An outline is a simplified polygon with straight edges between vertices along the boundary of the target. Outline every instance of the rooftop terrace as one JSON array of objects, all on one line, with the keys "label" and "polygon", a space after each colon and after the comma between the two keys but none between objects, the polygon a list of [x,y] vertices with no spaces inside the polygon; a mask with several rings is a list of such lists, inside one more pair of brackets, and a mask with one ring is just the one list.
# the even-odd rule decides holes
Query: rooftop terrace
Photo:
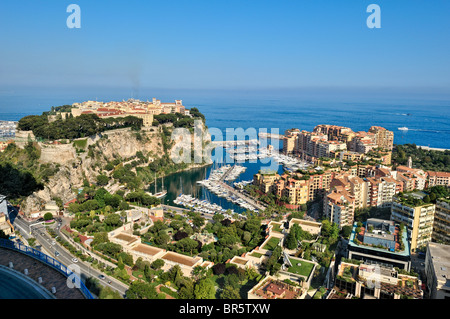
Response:
[{"label": "rooftop terrace", "polygon": [[410,256],[410,247],[409,242],[407,239],[407,230],[405,226],[401,237],[401,241],[403,244],[404,249],[400,251],[399,232],[399,227],[397,226],[395,227],[395,231],[393,235],[395,242],[395,252],[385,247],[378,246],[372,244],[368,244],[364,243],[364,238],[366,234],[367,230],[365,226],[360,227],[360,232],[356,233],[357,228],[357,224],[355,221],[352,231],[348,245],[354,247],[363,247],[371,250],[383,252],[395,255]]},{"label": "rooftop terrace", "polygon": [[161,259],[162,259],[174,262],[191,267],[192,266],[196,264],[202,258],[198,257],[191,257],[172,252],[168,252],[162,256]]}]

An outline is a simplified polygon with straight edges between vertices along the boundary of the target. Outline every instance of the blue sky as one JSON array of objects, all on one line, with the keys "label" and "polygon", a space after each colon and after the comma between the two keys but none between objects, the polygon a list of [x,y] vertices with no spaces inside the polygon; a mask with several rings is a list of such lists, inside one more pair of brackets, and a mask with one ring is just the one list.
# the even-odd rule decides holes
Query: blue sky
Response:
[{"label": "blue sky", "polygon": [[[450,0],[421,1],[417,0],[370,0],[323,0],[307,1],[293,0],[223,1],[209,0],[121,1],[75,0],[69,1],[1,0],[0,8],[0,88],[19,87],[111,87],[184,89],[333,87],[354,88],[396,88],[450,93]],[[367,5],[375,3],[381,6],[381,29],[369,29],[366,25]],[[75,3],[81,7],[81,29],[70,29],[66,27],[67,5]]]}]

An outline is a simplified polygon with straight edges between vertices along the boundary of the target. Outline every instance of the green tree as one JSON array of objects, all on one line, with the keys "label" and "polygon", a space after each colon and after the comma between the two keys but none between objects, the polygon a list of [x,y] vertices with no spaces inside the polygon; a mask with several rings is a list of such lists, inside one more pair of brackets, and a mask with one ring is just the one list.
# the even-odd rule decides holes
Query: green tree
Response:
[{"label": "green tree", "polygon": [[342,236],[347,239],[350,237],[352,231],[352,227],[347,225],[345,227],[344,225],[341,231]]},{"label": "green tree", "polygon": [[48,213],[50,212],[46,213],[45,213],[43,217],[45,221],[48,221],[53,219],[53,217],[52,213]]},{"label": "green tree", "polygon": [[241,299],[239,292],[239,290],[229,285],[228,285],[224,287],[220,295],[220,298],[223,299]]},{"label": "green tree", "polygon": [[206,275],[207,271],[208,270],[204,267],[200,266],[195,266],[192,271],[192,275],[194,276],[195,280],[199,280],[199,279],[204,277]]},{"label": "green tree", "polygon": [[151,263],[151,267],[156,270],[157,270],[163,267],[165,263],[164,260],[160,259],[157,259]]},{"label": "green tree", "polygon": [[109,226],[118,227],[120,227],[122,224],[122,222],[119,215],[117,214],[110,214],[105,218],[104,223]]},{"label": "green tree", "polygon": [[157,297],[157,293],[154,287],[147,283],[142,282],[138,281],[133,281],[126,293],[127,300],[128,299],[156,299]]},{"label": "green tree", "polygon": [[184,278],[184,279],[180,284],[179,294],[178,294],[180,299],[194,299],[194,282],[189,278]]},{"label": "green tree", "polygon": [[214,299],[215,291],[213,282],[209,279],[207,278],[203,278],[196,283],[194,287],[194,295],[195,299]]},{"label": "green tree", "polygon": [[96,177],[97,185],[102,186],[104,186],[108,184],[109,182],[109,177],[105,175],[101,174]]},{"label": "green tree", "polygon": [[201,216],[195,216],[192,221],[193,224],[198,228],[202,227],[205,223],[204,217],[203,219]]},{"label": "green tree", "polygon": [[92,248],[93,247],[101,243],[104,243],[109,242],[108,233],[106,232],[98,232],[94,234],[94,238],[91,244]]},{"label": "green tree", "polygon": [[296,247],[298,246],[296,237],[292,234],[290,232],[287,236],[287,237],[284,244],[286,248],[290,249],[291,250],[298,248]]},{"label": "green tree", "polygon": [[125,266],[123,260],[122,261],[122,256],[119,256],[118,261],[118,268],[122,270],[123,270]]}]

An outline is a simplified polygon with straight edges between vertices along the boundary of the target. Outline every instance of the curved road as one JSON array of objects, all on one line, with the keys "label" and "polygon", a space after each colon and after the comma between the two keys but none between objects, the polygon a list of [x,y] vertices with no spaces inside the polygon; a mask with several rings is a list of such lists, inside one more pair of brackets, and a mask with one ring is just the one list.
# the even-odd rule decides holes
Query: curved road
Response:
[{"label": "curved road", "polygon": [[[102,286],[107,286],[117,291],[124,297],[128,286],[114,278],[110,277],[80,260],[76,262],[73,261],[74,256],[63,247],[57,243],[57,241],[50,236],[45,229],[45,226],[38,223],[32,222],[30,223],[22,218],[18,217],[18,212],[10,205],[10,219],[13,226],[20,230],[23,237],[28,238],[34,237],[39,244],[42,252],[59,261],[68,267],[71,266],[75,266],[80,267],[71,269],[75,273],[79,270],[79,274],[78,274],[83,282],[88,278],[93,277],[97,279]],[[59,230],[62,225],[60,223],[54,228],[59,235]],[[59,252],[56,257],[55,252]]]}]

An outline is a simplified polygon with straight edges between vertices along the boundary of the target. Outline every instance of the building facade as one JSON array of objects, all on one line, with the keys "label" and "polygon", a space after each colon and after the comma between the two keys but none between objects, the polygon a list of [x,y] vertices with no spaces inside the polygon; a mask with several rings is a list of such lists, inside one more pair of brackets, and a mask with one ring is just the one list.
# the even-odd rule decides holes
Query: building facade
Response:
[{"label": "building facade", "polygon": [[435,204],[422,204],[416,205],[410,202],[400,200],[395,197],[391,207],[391,220],[395,221],[399,223],[404,223],[408,229],[411,246],[411,251],[414,252],[419,248],[431,241],[433,229],[433,224],[435,212]]},{"label": "building facade", "polygon": [[432,239],[438,242],[442,242],[446,244],[450,244],[450,200],[446,199],[438,199],[436,202],[436,206],[433,225]]},{"label": "building facade", "polygon": [[427,286],[431,299],[450,299],[450,246],[431,242],[427,246],[425,262],[425,271]]}]

